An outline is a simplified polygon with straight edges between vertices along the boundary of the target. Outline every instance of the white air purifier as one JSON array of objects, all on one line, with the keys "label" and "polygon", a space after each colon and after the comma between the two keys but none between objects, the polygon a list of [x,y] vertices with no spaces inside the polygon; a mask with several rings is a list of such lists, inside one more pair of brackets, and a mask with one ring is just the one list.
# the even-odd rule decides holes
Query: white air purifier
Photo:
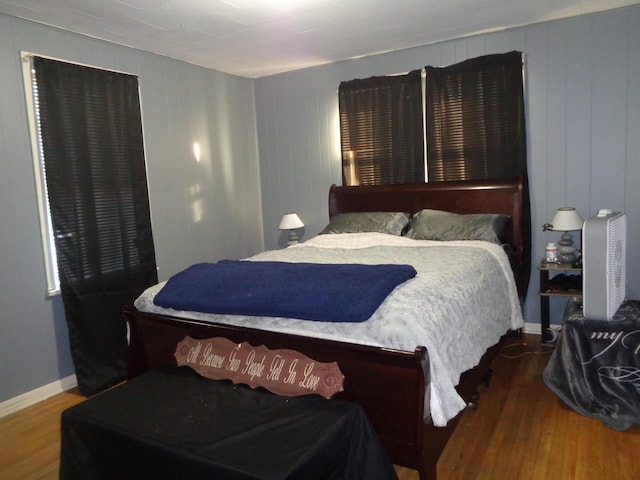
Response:
[{"label": "white air purifier", "polygon": [[597,214],[585,220],[582,231],[583,265],[583,314],[585,319],[594,320],[610,321],[625,298],[626,226],[626,215],[622,212],[613,212],[607,209],[600,209]]}]

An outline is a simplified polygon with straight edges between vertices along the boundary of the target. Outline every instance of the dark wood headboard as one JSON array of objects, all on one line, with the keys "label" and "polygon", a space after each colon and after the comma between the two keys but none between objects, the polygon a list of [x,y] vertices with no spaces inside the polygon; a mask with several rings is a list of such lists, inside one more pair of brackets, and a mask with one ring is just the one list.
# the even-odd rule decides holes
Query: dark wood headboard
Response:
[{"label": "dark wood headboard", "polygon": [[332,185],[329,194],[329,217],[339,213],[358,212],[391,211],[414,213],[426,208],[441,210],[463,214],[476,213],[493,213],[510,215],[511,221],[505,233],[506,239],[513,249],[512,264],[521,302],[524,300],[528,286],[531,260],[531,245],[529,217],[525,209],[524,186],[522,177],[508,180],[463,181],[392,185],[358,186],[347,187]]}]

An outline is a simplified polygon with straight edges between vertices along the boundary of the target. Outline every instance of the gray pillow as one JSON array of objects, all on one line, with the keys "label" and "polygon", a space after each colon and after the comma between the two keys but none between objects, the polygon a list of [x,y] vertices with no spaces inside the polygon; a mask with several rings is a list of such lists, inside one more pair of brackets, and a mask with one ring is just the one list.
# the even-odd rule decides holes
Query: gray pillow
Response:
[{"label": "gray pillow", "polygon": [[409,222],[409,214],[400,212],[359,212],[355,213],[347,213],[337,214],[330,218],[330,222],[319,234],[355,233],[366,232],[377,232],[397,235],[401,235],[403,231]]},{"label": "gray pillow", "polygon": [[465,215],[436,210],[425,209],[415,214],[411,220],[406,236],[413,239],[448,241],[461,240],[482,240],[501,244],[504,230],[509,220],[510,216],[499,214],[469,214]]}]

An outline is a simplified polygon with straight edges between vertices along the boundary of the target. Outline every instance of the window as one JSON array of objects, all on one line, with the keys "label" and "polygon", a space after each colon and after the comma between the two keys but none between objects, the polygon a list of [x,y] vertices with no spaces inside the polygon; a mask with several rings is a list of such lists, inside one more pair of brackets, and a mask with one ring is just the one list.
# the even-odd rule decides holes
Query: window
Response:
[{"label": "window", "polygon": [[[60,292],[60,270],[66,267],[67,282],[91,282],[100,276],[133,270],[149,259],[149,253],[140,248],[138,230],[149,216],[145,165],[137,77],[120,73],[24,54],[25,83],[30,114],[36,181],[40,206],[43,243],[45,248],[47,289],[50,294]],[[140,204],[143,212],[136,210]],[[150,233],[150,223],[146,227]]]},{"label": "window", "polygon": [[339,99],[341,144],[343,159],[343,184],[348,185],[365,185],[387,183],[410,183],[424,180],[424,153],[421,72],[417,70],[405,75],[378,77],[341,83],[339,87]]},{"label": "window", "polygon": [[520,51],[505,54],[489,55],[472,59],[447,67],[440,68],[426,67],[426,100],[428,177],[429,181],[494,179],[511,178],[524,173],[526,149],[525,145],[524,104],[522,82],[522,60]]},{"label": "window", "polygon": [[[341,83],[339,90],[340,123],[343,164],[343,184],[348,185],[421,182],[428,181],[492,179],[506,178],[526,174],[525,155],[524,105],[522,83],[522,57],[520,51],[504,54],[483,56],[443,68],[425,67],[425,100],[421,99],[422,86],[418,86],[420,71],[412,72],[408,75],[380,77]],[[426,128],[422,127],[423,114],[426,118]],[[426,160],[423,147],[426,143]]]}]

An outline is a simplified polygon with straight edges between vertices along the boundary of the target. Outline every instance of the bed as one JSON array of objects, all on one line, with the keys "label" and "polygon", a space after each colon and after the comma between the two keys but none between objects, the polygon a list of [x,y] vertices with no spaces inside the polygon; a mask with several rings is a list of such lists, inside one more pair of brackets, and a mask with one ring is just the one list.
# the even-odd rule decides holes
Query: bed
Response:
[{"label": "bed", "polygon": [[[317,322],[293,319],[287,323],[283,318],[270,317],[266,324],[245,316],[217,315],[212,318],[202,313],[154,307],[153,298],[164,286],[153,286],[131,306],[125,307],[125,315],[130,327],[129,377],[133,377],[168,364],[175,364],[174,351],[186,335],[195,338],[224,337],[238,343],[245,342],[273,349],[293,349],[320,362],[337,362],[345,376],[344,390],[335,396],[361,405],[379,436],[393,463],[418,470],[422,479],[436,479],[436,462],[455,426],[464,405],[475,397],[477,387],[487,376],[504,334],[522,326],[521,305],[526,292],[530,266],[530,240],[522,179],[495,181],[351,187],[332,186],[329,193],[329,214],[331,221],[350,213],[377,212],[401,212],[416,214],[426,209],[464,214],[488,214],[508,217],[500,236],[500,244],[481,240],[443,242],[377,232],[337,233],[319,236],[298,246],[257,255],[251,261],[319,262],[336,263],[379,263],[380,259],[403,264],[416,252],[425,260],[416,267],[417,275],[394,290],[366,322],[328,322]],[[420,332],[407,336],[401,319],[418,315],[407,305],[404,289],[419,289],[430,263],[447,274],[451,285],[433,289],[429,295],[438,307],[424,315],[441,324],[440,317],[448,324],[430,333]],[[492,327],[470,327],[479,308],[480,289],[494,287],[504,292],[504,298],[491,307],[495,313],[482,316],[481,322],[494,323]],[[501,272],[485,279],[481,270],[469,273],[464,268],[475,257],[495,259]],[[461,253],[457,261],[440,264],[443,249]],[[469,292],[457,284],[465,275],[475,280]],[[440,352],[448,333],[453,334],[452,347]],[[460,360],[451,352],[457,350],[475,350]],[[390,319],[400,318],[400,327]]]}]

